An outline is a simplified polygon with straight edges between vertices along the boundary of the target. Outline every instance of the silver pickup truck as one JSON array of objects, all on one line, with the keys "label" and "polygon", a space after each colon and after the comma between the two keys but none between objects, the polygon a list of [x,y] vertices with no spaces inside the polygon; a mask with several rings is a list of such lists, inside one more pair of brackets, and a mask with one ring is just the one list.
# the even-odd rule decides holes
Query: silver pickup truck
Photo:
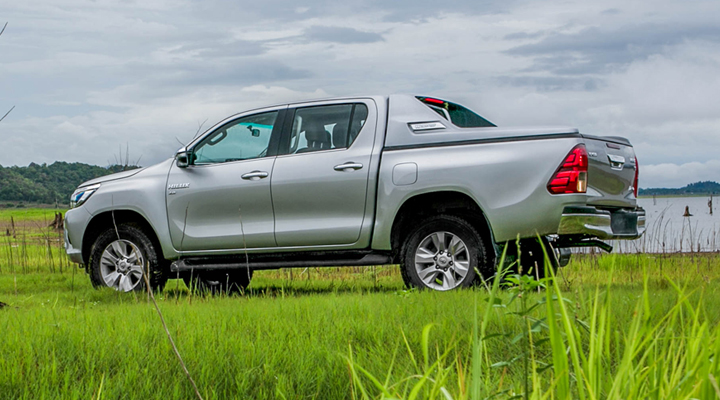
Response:
[{"label": "silver pickup truck", "polygon": [[145,287],[144,271],[153,289],[161,289],[169,277],[181,276],[190,286],[213,291],[242,290],[249,284],[253,270],[316,266],[349,266],[399,264],[407,286],[443,290],[468,286],[494,273],[496,261],[502,253],[540,275],[545,271],[543,245],[551,251],[549,268],[566,265],[572,246],[597,246],[611,251],[603,239],[636,239],[645,231],[645,212],[637,206],[638,162],[627,138],[586,136],[573,128],[501,128],[463,106],[433,97],[395,95],[326,99],[265,107],[234,115],[216,124],[177,152],[176,156],[156,165],[102,177],[81,184],[72,196],[65,224],[66,252],[73,261],[83,265],[96,287],[108,286],[124,292]]}]

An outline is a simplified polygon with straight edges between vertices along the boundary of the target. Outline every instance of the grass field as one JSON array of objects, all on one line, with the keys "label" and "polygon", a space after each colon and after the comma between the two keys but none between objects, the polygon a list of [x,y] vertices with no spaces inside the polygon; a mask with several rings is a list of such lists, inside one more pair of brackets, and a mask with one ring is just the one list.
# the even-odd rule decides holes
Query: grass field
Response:
[{"label": "grass field", "polygon": [[[246,398],[436,398],[441,399],[526,398],[720,398],[717,380],[720,376],[720,286],[720,256],[713,254],[659,255],[595,255],[575,259],[552,281],[538,283],[523,277],[516,286],[499,290],[490,286],[447,293],[406,291],[396,267],[257,271],[247,294],[236,297],[204,297],[191,294],[180,280],[170,280],[164,292],[156,295],[157,304],[203,399]],[[86,273],[62,260],[57,234],[40,224],[52,220],[52,211],[14,210],[15,235],[0,239],[0,301],[10,305],[0,310],[0,397],[36,399],[196,398],[195,394],[174,353],[150,298],[144,293],[126,294],[92,288]],[[0,227],[4,233],[11,216],[7,211],[0,212]]]}]

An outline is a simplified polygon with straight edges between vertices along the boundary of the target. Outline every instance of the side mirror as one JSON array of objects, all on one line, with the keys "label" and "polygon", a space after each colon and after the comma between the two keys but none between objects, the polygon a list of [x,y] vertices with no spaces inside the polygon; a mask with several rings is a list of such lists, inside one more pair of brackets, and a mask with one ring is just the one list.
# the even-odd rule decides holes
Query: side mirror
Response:
[{"label": "side mirror", "polygon": [[176,164],[178,168],[187,168],[190,164],[190,152],[184,151],[176,154]]},{"label": "side mirror", "polygon": [[255,128],[254,129],[251,125],[246,128],[249,130],[250,130],[252,136],[255,137],[259,137],[260,135],[260,130]]}]

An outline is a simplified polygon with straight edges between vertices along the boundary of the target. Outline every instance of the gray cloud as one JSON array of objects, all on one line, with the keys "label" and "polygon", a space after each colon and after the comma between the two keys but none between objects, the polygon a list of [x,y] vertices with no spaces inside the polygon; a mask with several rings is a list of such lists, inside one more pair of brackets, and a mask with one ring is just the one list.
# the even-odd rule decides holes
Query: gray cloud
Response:
[{"label": "gray cloud", "polygon": [[690,183],[709,180],[713,181],[717,181],[720,176],[720,160],[712,160],[704,163],[698,162],[691,162],[682,164],[666,163],[662,164],[641,166],[641,172],[642,176],[640,186],[644,188],[657,187],[682,187]]},{"label": "gray cloud", "polygon": [[504,76],[496,77],[500,84],[515,86],[531,86],[542,92],[565,91],[596,91],[605,84],[597,78],[545,76],[529,76],[515,75],[513,76]]},{"label": "gray cloud", "polygon": [[507,50],[506,54],[517,56],[534,57],[536,62],[529,70],[542,71],[565,75],[593,73],[607,73],[626,66],[635,60],[644,59],[651,55],[663,53],[668,46],[677,45],[689,40],[702,40],[712,42],[720,42],[720,25],[714,24],[691,26],[668,24],[644,24],[640,25],[628,25],[613,29],[593,27],[584,29],[576,33],[560,34],[551,34],[534,43],[521,45]]},{"label": "gray cloud", "polygon": [[352,28],[327,26],[313,26],[305,30],[304,34],[307,39],[313,41],[329,42],[349,44],[352,43],[370,43],[384,40],[381,34],[360,31]]},{"label": "gray cloud", "polygon": [[535,39],[545,35],[545,32],[541,31],[537,32],[532,32],[534,33],[525,32],[517,32],[505,35],[503,38],[505,40],[520,40]]},{"label": "gray cloud", "polygon": [[215,40],[209,40],[209,38],[204,38],[204,40],[186,41],[178,41],[178,47],[169,50],[168,53],[178,55],[186,54],[191,55],[197,55],[197,58],[207,59],[222,58],[237,56],[247,57],[260,55],[266,53],[267,50],[260,41],[233,40],[229,42],[227,37],[219,37]]},{"label": "gray cloud", "polygon": [[269,61],[255,60],[231,59],[221,63],[207,65],[195,64],[180,69],[176,75],[167,79],[169,84],[196,85],[216,85],[245,86],[307,78],[311,78],[313,74],[308,70],[292,68],[283,63],[276,60]]},{"label": "gray cloud", "polygon": [[245,1],[226,2],[221,0],[211,0],[198,4],[193,4],[192,8],[199,12],[220,20],[251,20],[258,17],[275,19],[283,22],[309,20],[331,16],[342,17],[372,13],[376,13],[383,16],[382,21],[397,22],[416,21],[436,17],[441,14],[455,13],[467,15],[485,15],[509,12],[518,2],[517,0],[496,1],[458,0],[440,3],[435,0],[416,0],[409,2],[378,0],[370,0],[346,2],[341,2],[334,0],[314,0],[298,3],[285,0]]},{"label": "gray cloud", "polygon": [[[188,86],[219,85],[232,86],[236,85],[247,86],[258,84],[298,79],[311,77],[312,73],[307,70],[289,67],[286,63],[276,60],[266,60],[249,57],[234,57],[226,56],[213,58],[211,63],[202,59],[180,60],[159,65],[143,61],[128,64],[123,69],[124,74],[137,74],[143,76],[142,82],[150,87],[162,87],[171,89],[171,93],[184,90]],[[154,93],[147,93],[151,96],[158,96]]]},{"label": "gray cloud", "polygon": [[[720,11],[718,0],[694,0],[691,6],[667,0],[627,7],[623,0],[567,1],[560,5],[519,0],[464,0],[440,3],[434,0],[407,2],[310,0],[301,4],[288,1],[166,0],[36,0],[32,2],[8,2],[1,17],[11,22],[0,40],[0,109],[18,106],[0,125],[0,138],[7,150],[0,158],[2,165],[52,162],[58,159],[103,164],[126,142],[146,166],[171,155],[180,141],[189,139],[203,120],[210,124],[236,112],[269,104],[334,95],[416,93],[455,99],[501,125],[571,125],[591,134],[627,136],[634,143],[642,165],[699,163],[713,165],[720,142],[720,120],[715,103],[720,87],[720,27],[715,20]],[[701,173],[683,166],[680,181]],[[662,186],[663,169],[657,169],[655,186]]]}]

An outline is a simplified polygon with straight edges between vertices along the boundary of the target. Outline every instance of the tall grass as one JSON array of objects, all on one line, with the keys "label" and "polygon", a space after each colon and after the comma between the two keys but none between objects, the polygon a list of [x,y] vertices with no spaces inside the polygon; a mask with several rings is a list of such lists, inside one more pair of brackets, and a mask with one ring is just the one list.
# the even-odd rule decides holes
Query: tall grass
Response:
[{"label": "tall grass", "polygon": [[[419,355],[407,346],[408,357],[422,361],[415,364],[417,371],[409,375],[395,374],[391,366],[383,376],[374,375],[354,359],[352,349],[347,359],[353,379],[353,397],[362,399],[379,398],[487,399],[496,398],[552,399],[705,399],[720,398],[720,388],[717,381],[720,376],[720,329],[713,318],[708,318],[704,287],[690,289],[666,278],[674,297],[658,308],[645,270],[641,294],[635,299],[630,318],[624,318],[618,310],[619,303],[627,303],[627,299],[614,293],[611,278],[605,287],[597,286],[591,296],[570,298],[564,293],[559,279],[552,277],[537,281],[526,275],[496,276],[488,294],[476,293],[474,302],[487,301],[483,314],[475,315],[471,354],[458,350],[459,343],[432,347],[428,338],[432,325],[426,325],[421,334]],[[509,354],[496,348],[515,345],[517,351]],[[516,320],[515,329],[508,330],[507,318]],[[537,288],[543,288],[544,296],[532,298]],[[509,289],[504,291],[500,287],[509,284]]]},{"label": "tall grass", "polygon": [[[258,271],[244,297],[205,297],[192,295],[180,280],[171,280],[157,299],[168,326],[204,398],[438,398],[442,399],[529,398],[716,398],[714,382],[718,377],[718,324],[720,320],[720,257],[716,254],[613,254],[578,256],[553,279],[536,281],[525,276],[509,276],[474,289],[442,293],[406,290],[396,267]],[[55,244],[48,257],[43,214],[19,222],[16,237],[0,237],[0,301],[11,305],[0,310],[0,398],[192,398],[195,394],[180,368],[147,295],[93,289],[83,270],[68,264]]]}]

